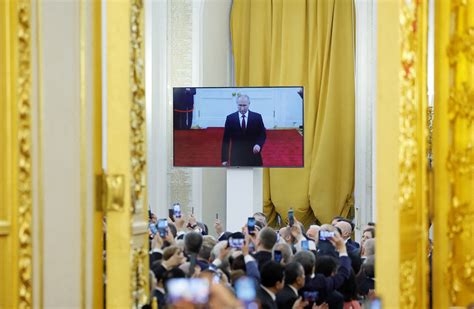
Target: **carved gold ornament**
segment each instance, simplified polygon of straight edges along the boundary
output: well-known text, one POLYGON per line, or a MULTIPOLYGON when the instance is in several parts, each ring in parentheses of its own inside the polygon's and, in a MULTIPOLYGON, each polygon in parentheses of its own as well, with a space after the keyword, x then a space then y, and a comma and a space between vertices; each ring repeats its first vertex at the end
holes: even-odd
POLYGON ((142 21, 143 19, 143 0, 133 0, 131 7, 131 24, 130 28, 131 34, 131 78, 132 102, 130 118, 131 134, 131 186, 132 212, 139 210, 144 210, 145 204, 144 189, 146 185, 146 136, 145 132, 146 120, 146 114, 144 68, 143 43, 142 21))
POLYGON ((401 65, 400 78, 401 86, 400 119, 399 130, 400 128, 400 139, 399 162, 400 169, 399 184, 400 189, 399 202, 401 209, 413 209, 416 190, 416 176, 418 147, 416 135, 417 108, 416 67, 417 33, 416 21, 417 11, 417 3, 414 1, 402 1, 402 13, 400 16, 401 40, 401 65))
POLYGON ((148 280, 147 278, 148 274, 146 270, 146 264, 147 260, 148 252, 145 248, 134 248, 132 255, 132 276, 131 280, 132 284, 132 295, 133 303, 136 304, 143 305, 147 303, 147 297, 146 292, 148 288, 147 285, 148 280))
POLYGON ((19 1, 17 13, 18 23, 17 37, 18 47, 18 77, 17 81, 18 107, 18 148, 19 152, 18 163, 18 181, 19 207, 18 211, 19 229, 19 255, 18 259, 19 269, 19 308, 32 308, 32 194, 32 172, 31 125, 31 111, 32 107, 31 96, 31 6, 29 1, 19 1))
POLYGON ((401 273, 400 283, 401 287, 401 297, 400 302, 404 308, 417 308, 416 278, 416 274, 417 268, 415 260, 409 260, 402 262, 400 269, 401 273))

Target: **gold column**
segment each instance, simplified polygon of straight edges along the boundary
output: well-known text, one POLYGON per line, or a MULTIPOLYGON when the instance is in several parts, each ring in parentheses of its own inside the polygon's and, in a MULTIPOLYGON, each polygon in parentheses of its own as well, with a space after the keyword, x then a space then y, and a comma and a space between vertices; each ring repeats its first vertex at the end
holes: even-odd
POLYGON ((474 301, 474 149, 474 31, 474 1, 470 0, 462 1, 446 0, 436 2, 435 38, 435 86, 436 94, 433 139, 433 145, 435 196, 435 221, 434 254, 433 258, 434 308, 446 308, 450 306, 466 306, 474 301))
POLYGON ((27 1, 0 1, 0 10, 0 65, 2 69, 0 83, 0 120, 1 124, 0 137, 0 200, 0 276, 0 307, 28 308, 32 307, 32 239, 31 235, 32 227, 32 185, 31 112, 32 108, 31 95, 31 61, 31 3, 27 1))
POLYGON ((381 296, 386 308, 426 308, 428 304, 428 223, 427 182, 426 61, 426 12, 427 6, 425 1, 404 1, 380 1, 378 11, 378 83, 377 112, 377 170, 376 174, 378 227, 376 267, 377 285, 376 290, 381 296))
POLYGON ((144 9, 142 0, 118 0, 105 2, 106 18, 105 22, 106 32, 106 54, 107 103, 107 120, 106 127, 107 145, 105 187, 107 237, 106 242, 107 257, 106 264, 106 303, 108 308, 125 307, 140 307, 148 301, 148 252, 146 180, 146 143, 144 59, 144 39, 143 30, 144 9))

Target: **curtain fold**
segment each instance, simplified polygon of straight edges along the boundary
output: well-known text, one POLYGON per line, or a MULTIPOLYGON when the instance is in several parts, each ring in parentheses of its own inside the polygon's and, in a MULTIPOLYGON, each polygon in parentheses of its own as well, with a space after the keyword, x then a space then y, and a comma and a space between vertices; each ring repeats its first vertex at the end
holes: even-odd
POLYGON ((306 225, 314 222, 314 217, 323 222, 329 222, 332 217, 341 213, 347 201, 351 201, 354 179, 354 118, 355 92, 354 71, 353 4, 352 0, 335 1, 285 0, 235 0, 232 7, 231 18, 232 43, 235 66, 235 79, 238 86, 278 86, 301 85, 305 87, 304 151, 305 157, 305 167, 301 169, 265 169, 263 195, 264 212, 272 222, 278 212, 286 221, 288 208, 293 208, 297 219, 306 225))

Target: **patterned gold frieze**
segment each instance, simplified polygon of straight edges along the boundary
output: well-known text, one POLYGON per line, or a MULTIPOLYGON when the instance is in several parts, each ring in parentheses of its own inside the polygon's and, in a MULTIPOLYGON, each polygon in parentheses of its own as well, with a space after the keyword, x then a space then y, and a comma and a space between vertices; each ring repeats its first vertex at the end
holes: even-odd
POLYGON ((416 272, 417 270, 416 261, 412 259, 402 262, 400 267, 401 277, 400 283, 401 285, 400 303, 403 304, 404 308, 417 308, 416 278, 416 272))
POLYGON ((131 20, 130 24, 131 38, 131 80, 132 102, 130 118, 131 136, 131 186, 132 212, 139 211, 144 211, 145 203, 146 169, 146 137, 145 133, 146 121, 146 116, 144 68, 143 39, 143 0, 133 0, 131 7, 131 20))
POLYGON ((17 103, 18 111, 18 148, 19 152, 18 165, 18 192, 19 196, 18 213, 18 217, 19 227, 18 231, 19 243, 19 256, 18 260, 19 270, 19 308, 32 308, 32 211, 32 172, 31 125, 31 111, 32 107, 31 98, 31 6, 29 1, 18 1, 17 17, 18 29, 17 28, 18 56, 18 68, 17 89, 18 99, 17 103))
POLYGON ((146 265, 147 261, 148 250, 144 247, 142 248, 134 248, 132 255, 132 269, 131 276, 133 304, 139 304, 139 308, 140 307, 148 302, 148 300, 146 292, 148 288, 147 286, 148 278, 148 273, 146 265))
MULTIPOLYGON (((467 83, 463 83, 462 88, 453 88, 450 93, 449 102, 448 100, 449 120, 454 121, 458 119, 464 119, 468 121, 469 125, 472 125, 474 121, 474 110, 473 106, 474 98, 474 89, 467 83)), ((474 49, 474 42, 473 47, 474 49)))
POLYGON ((417 105, 416 72, 416 50, 417 46, 416 19, 417 8, 414 2, 413 3, 402 5, 402 14, 400 15, 401 39, 401 67, 402 69, 400 73, 401 89, 400 116, 400 125, 399 123, 400 134, 399 163, 400 169, 399 188, 400 186, 399 202, 401 209, 413 209, 416 190, 416 175, 418 146, 416 136, 417 105))
POLYGON ((451 240, 455 240, 455 238, 460 237, 470 238, 472 235, 470 227, 472 226, 474 218, 474 210, 470 206, 470 202, 461 202, 458 197, 454 196, 452 199, 452 203, 450 211, 448 217, 448 236, 451 240))
POLYGON ((454 183, 458 176, 467 176, 474 175, 474 148, 470 145, 464 149, 456 150, 453 148, 451 148, 448 154, 446 165, 448 171, 450 176, 450 182, 454 183))
POLYGON ((464 55, 470 62, 474 61, 474 27, 470 27, 464 32, 452 34, 450 42, 447 52, 449 62, 451 66, 455 66, 459 61, 461 56, 464 55))

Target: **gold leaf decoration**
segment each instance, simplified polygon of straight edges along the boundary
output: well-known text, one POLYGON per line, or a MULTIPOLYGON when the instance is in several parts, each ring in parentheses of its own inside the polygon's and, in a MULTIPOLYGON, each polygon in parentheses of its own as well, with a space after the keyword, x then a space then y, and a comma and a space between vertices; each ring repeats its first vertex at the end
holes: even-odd
POLYGON ((19 255, 18 259, 19 271, 19 308, 32 308, 32 193, 32 160, 31 137, 31 107, 32 109, 31 97, 31 6, 29 1, 18 1, 17 17, 18 27, 17 35, 18 49, 18 77, 17 82, 18 106, 18 148, 19 152, 18 163, 18 179, 19 209, 18 219, 19 228, 18 232, 19 240, 19 255))
POLYGON ((132 102, 130 118, 131 136, 131 185, 132 213, 139 209, 144 210, 145 205, 144 189, 146 185, 146 137, 145 133, 146 123, 145 85, 144 74, 143 34, 143 19, 144 13, 142 0, 133 0, 131 6, 131 19, 130 23, 131 39, 131 78, 132 102))
POLYGON ((400 302, 404 308, 417 308, 416 287, 416 274, 417 268, 415 260, 408 260, 402 262, 400 267, 401 275, 400 282, 401 288, 400 302))
POLYGON ((474 27, 469 27, 465 32, 453 34, 451 37, 450 43, 447 50, 448 59, 451 66, 455 66, 463 55, 470 61, 474 61, 474 27))
POLYGON ((400 189, 399 202, 401 209, 413 209, 416 190, 416 175, 418 147, 416 133, 417 107, 416 70, 417 30, 416 18, 417 14, 417 3, 402 1, 402 13, 400 16, 401 40, 401 65, 402 69, 400 73, 401 89, 400 116, 400 121, 399 125, 400 133, 399 164, 400 168, 399 185, 400 189))
POLYGON ((140 308, 147 303, 147 298, 146 294, 147 288, 147 278, 148 274, 146 271, 146 264, 147 260, 148 252, 145 248, 134 248, 132 255, 132 276, 131 280, 132 284, 132 297, 134 304, 138 304, 140 308))
POLYGON ((455 88, 451 89, 450 95, 448 103, 449 117, 450 121, 454 121, 459 118, 467 120, 470 126, 474 121, 474 110, 473 106, 474 102, 474 90, 469 87, 471 86, 464 82, 462 88, 459 89, 455 88))

